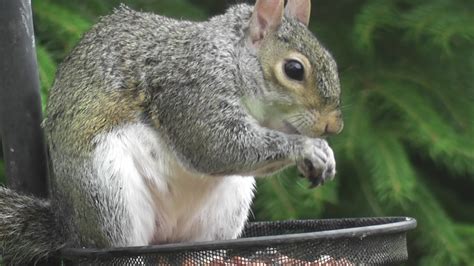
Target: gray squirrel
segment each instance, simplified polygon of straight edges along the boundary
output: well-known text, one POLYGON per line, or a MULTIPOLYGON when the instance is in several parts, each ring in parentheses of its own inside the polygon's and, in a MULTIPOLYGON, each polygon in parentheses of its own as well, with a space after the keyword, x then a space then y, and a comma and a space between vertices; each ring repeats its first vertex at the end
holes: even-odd
POLYGON ((310 15, 310 0, 288 0, 285 8, 283 0, 257 0, 255 6, 240 4, 230 8, 223 14, 202 22, 176 20, 149 13, 137 12, 123 6, 101 19, 82 39, 60 66, 49 99, 44 125, 50 157, 50 200, 41 200, 0 187, 0 242, 4 257, 15 263, 23 263, 47 256, 63 247, 99 247, 133 246, 181 242, 229 239, 238 237, 246 222, 254 193, 255 176, 266 176, 294 164, 316 186, 335 176, 335 159, 331 149, 321 135, 339 133, 343 126, 340 108, 340 88, 336 64, 332 57, 307 28, 310 15))

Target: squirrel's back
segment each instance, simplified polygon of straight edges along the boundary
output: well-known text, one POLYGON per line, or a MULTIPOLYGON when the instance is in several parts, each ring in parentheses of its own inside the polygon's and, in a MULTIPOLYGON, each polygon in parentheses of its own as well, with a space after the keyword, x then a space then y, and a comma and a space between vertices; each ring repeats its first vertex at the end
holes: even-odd
MULTIPOLYGON (((237 54, 233 54, 233 46, 243 38, 246 25, 252 10, 249 5, 239 5, 231 8, 225 14, 204 22, 192 22, 173 19, 154 14, 134 11, 124 6, 115 10, 113 14, 104 17, 88 31, 59 67, 56 78, 50 93, 47 109, 48 116, 44 124, 49 141, 58 144, 51 148, 60 147, 76 152, 90 153, 92 140, 98 133, 107 131, 121 123, 131 123, 150 118, 149 110, 144 107, 155 97, 151 91, 170 91, 178 96, 181 92, 173 92, 183 88, 192 83, 201 83, 218 82, 219 74, 226 79, 235 73, 227 73, 226 69, 234 65, 237 54)), ((231 86, 226 86, 229 91, 231 86)))

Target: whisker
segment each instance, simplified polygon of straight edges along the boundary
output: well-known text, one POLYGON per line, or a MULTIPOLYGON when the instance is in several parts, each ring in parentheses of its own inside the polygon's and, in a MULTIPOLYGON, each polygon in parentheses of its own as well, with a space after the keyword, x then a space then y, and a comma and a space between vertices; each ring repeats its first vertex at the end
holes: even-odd
POLYGON ((353 104, 345 104, 347 105, 343 105, 339 108, 342 110, 348 110, 353 107, 353 104))

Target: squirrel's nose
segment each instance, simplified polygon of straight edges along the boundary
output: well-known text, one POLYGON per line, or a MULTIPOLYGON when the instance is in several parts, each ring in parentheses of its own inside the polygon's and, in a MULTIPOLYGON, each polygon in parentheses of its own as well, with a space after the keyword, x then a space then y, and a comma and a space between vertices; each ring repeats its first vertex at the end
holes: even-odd
POLYGON ((343 127, 343 123, 341 121, 340 125, 334 125, 334 123, 327 123, 325 127, 325 135, 334 134, 338 134, 342 131, 343 127))
POLYGON ((343 124, 342 115, 339 111, 335 116, 331 116, 326 122, 325 129, 324 128, 325 134, 338 134, 342 131, 343 127, 343 124))

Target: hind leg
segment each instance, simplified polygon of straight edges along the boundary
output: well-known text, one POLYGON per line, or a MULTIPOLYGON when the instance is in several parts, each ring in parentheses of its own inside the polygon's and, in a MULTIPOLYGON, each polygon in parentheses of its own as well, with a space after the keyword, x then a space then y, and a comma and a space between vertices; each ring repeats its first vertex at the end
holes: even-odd
POLYGON ((214 190, 199 214, 194 221, 194 241, 203 241, 216 240, 233 239, 238 237, 243 229, 248 218, 252 201, 254 196, 255 184, 255 180, 253 177, 231 176, 227 176, 214 190))

